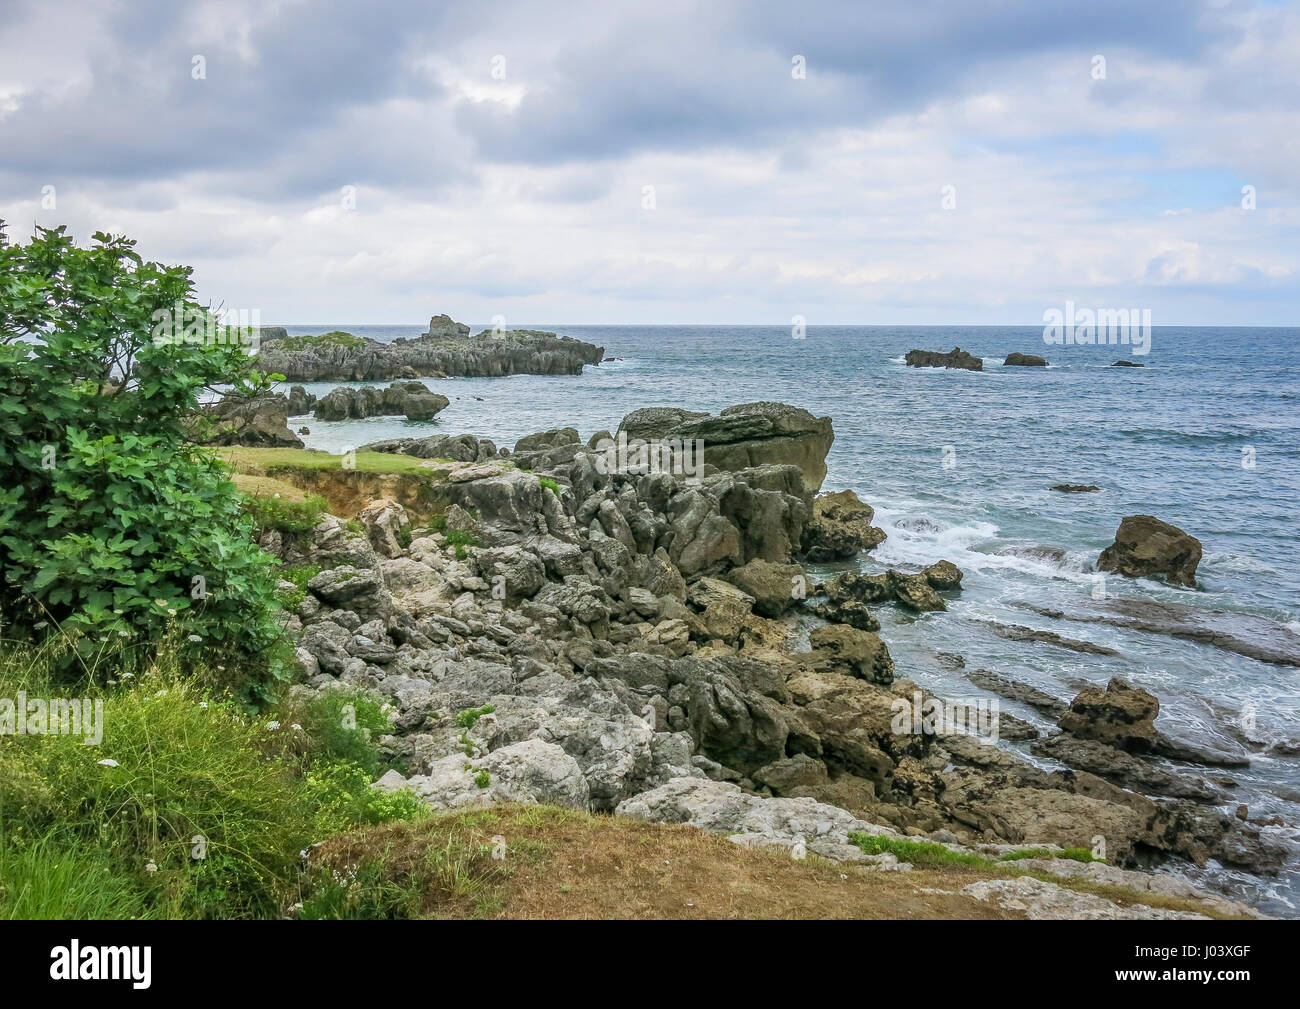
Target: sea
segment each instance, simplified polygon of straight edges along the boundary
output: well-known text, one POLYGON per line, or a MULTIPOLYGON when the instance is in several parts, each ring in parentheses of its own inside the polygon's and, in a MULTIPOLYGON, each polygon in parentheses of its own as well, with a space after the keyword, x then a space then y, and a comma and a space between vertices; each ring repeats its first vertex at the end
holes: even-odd
MULTIPOLYGON (((1047 345, 1041 327, 863 326, 758 327, 754 326, 603 326, 532 323, 516 327, 548 330, 603 346, 609 359, 578 376, 424 379, 451 404, 429 423, 390 417, 331 423, 301 417, 306 446, 335 452, 385 438, 468 433, 511 447, 525 434, 572 425, 584 440, 642 406, 674 406, 706 411, 758 400, 786 402, 834 420, 825 490, 851 489, 874 508, 888 539, 858 561, 812 569, 820 579, 843 567, 914 570, 942 558, 958 564, 966 578, 947 612, 912 615, 884 605, 876 610, 900 677, 950 698, 991 699, 965 677, 971 670, 989 670, 1068 700, 1082 687, 1119 678, 1160 698, 1159 727, 1179 741, 1251 757, 1249 768, 1181 768, 1227 785, 1223 812, 1281 821, 1261 830, 1296 853, 1279 877, 1256 877, 1212 862, 1203 868, 1168 862, 1162 869, 1288 918, 1300 911, 1300 668, 1166 632, 1195 630, 1300 656, 1300 328, 1154 327, 1144 356, 1123 345, 1047 345), (1092 567, 1126 515, 1150 513, 1198 537, 1205 547, 1196 590, 1096 574, 1092 567), (903 356, 912 348, 948 351, 957 346, 983 359, 983 372, 906 367, 903 356), (998 633, 1007 626, 1047 632, 1115 652, 1107 655, 998 633), (1002 366, 1013 350, 1048 358, 1047 368, 1002 366), (1056 484, 1097 485, 1097 492, 1068 494, 1049 489, 1056 484), (1112 367, 1121 358, 1143 368, 1112 367)), ((286 326, 291 336, 341 330, 383 341, 421 336, 426 326, 286 326)), ((999 697, 1000 708, 1048 730, 1051 722, 1032 708, 999 697)), ((1048 770, 1060 766, 1028 753, 1028 744, 1001 742, 1048 770)), ((306 384, 318 396, 343 383, 306 384)))

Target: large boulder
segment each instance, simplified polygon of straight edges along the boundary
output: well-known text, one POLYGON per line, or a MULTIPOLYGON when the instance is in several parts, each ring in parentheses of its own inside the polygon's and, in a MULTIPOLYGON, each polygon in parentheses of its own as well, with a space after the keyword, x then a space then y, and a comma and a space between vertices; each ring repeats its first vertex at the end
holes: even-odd
POLYGON ((728 407, 715 417, 668 408, 635 411, 625 417, 618 430, 630 440, 680 442, 688 450, 698 440, 703 443, 704 463, 722 470, 736 471, 768 464, 792 464, 800 469, 807 492, 817 492, 826 476, 825 457, 834 438, 831 419, 827 417, 817 418, 805 410, 782 403, 755 402, 728 407))
POLYGON ((1195 588, 1195 574, 1202 555, 1202 545, 1199 540, 1176 527, 1149 515, 1135 515, 1123 517, 1114 543, 1103 551, 1098 560, 1098 569, 1118 573, 1127 577, 1162 577, 1171 584, 1195 588))
POLYGON ((779 564, 760 559, 756 559, 725 574, 724 579, 755 599, 753 610, 762 616, 775 618, 781 616, 806 594, 806 577, 802 569, 796 564, 779 564))
POLYGON ((880 684, 890 684, 893 679, 894 664, 887 647, 878 634, 845 625, 831 625, 814 629, 810 636, 813 666, 821 670, 845 674, 880 684))
POLYGON ((369 541, 376 551, 384 557, 393 558, 400 556, 410 541, 410 520, 402 505, 390 499, 383 498, 372 501, 358 514, 357 519, 366 531, 369 541))
POLYGON ((1015 352, 1008 355, 1004 361, 1004 366, 1041 367, 1046 367, 1048 363, 1045 359, 1040 356, 1015 352))
POLYGON ((1063 730, 1081 738, 1098 740, 1128 751, 1143 752, 1150 750, 1157 744, 1160 734, 1153 724, 1160 710, 1159 699, 1145 690, 1132 688, 1118 678, 1112 678, 1104 690, 1096 687, 1085 688, 1073 700, 1068 711, 1057 722, 1063 730))
POLYGON ((847 490, 820 495, 813 500, 811 519, 804 531, 803 551, 810 562, 819 563, 851 557, 862 551, 872 549, 886 538, 885 531, 871 525, 874 515, 872 507, 861 501, 853 491, 847 490))
POLYGON ((589 787, 576 760, 557 744, 533 738, 502 747, 480 758, 467 759, 464 754, 449 755, 433 762, 426 773, 406 779, 396 772, 390 772, 376 784, 383 790, 411 789, 436 810, 507 803, 544 804, 576 809, 587 809, 590 803, 589 787))
POLYGON ((575 428, 565 427, 529 435, 519 439, 514 448, 514 454, 530 452, 567 445, 580 443, 579 433, 575 428))
POLYGON ((836 861, 870 861, 848 840, 851 832, 896 835, 893 830, 862 821, 842 809, 808 798, 767 798, 746 793, 733 783, 696 778, 675 778, 654 789, 621 802, 616 811, 618 815, 659 823, 688 824, 706 831, 726 835, 746 846, 811 852, 836 861))
POLYGON ((303 442, 289 429, 287 421, 290 411, 290 401, 282 394, 267 393, 253 396, 231 394, 203 410, 196 433, 206 444, 270 447, 303 447, 303 442))

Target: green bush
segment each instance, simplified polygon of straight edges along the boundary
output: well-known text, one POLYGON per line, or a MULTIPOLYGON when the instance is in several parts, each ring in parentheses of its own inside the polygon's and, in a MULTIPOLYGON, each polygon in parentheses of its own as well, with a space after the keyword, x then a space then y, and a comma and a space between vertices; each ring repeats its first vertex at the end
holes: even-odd
POLYGON ((376 825, 394 820, 412 820, 430 815, 429 807, 412 792, 403 790, 387 793, 371 787, 371 774, 357 764, 342 760, 321 763, 308 770, 305 779, 304 797, 311 807, 316 836, 325 837, 362 827, 376 825))
POLYGON ((374 777, 386 766, 374 741, 380 736, 391 732, 390 708, 379 696, 363 688, 340 684, 311 695, 304 702, 291 698, 281 705, 278 717, 284 724, 300 724, 312 748, 306 753, 316 759, 343 760, 357 765, 374 777))
POLYGON ((277 497, 251 496, 242 498, 242 509, 251 519, 260 532, 274 530, 293 535, 309 533, 321 520, 326 508, 326 501, 320 495, 311 495, 299 502, 277 497))
POLYGON ((467 729, 471 728, 482 715, 493 713, 495 709, 494 705, 489 704, 478 708, 470 708, 461 710, 456 717, 457 726, 467 729))
POLYGON ((453 529, 445 532, 445 542, 454 548, 455 557, 459 560, 464 560, 467 556, 467 548, 480 546, 480 541, 476 535, 469 531, 458 529, 453 529))
POLYGON ((176 629, 187 651, 239 670, 248 702, 269 698, 275 679, 285 674, 270 558, 256 548, 250 522, 221 463, 192 444, 186 423, 204 391, 222 383, 241 383, 252 371, 245 346, 200 335, 212 316, 193 300, 189 269, 146 262, 128 239, 96 233, 90 248, 77 248, 63 228, 38 228, 29 244, 0 246, 0 473, 0 612, 9 621, 4 636, 38 641, 57 634, 69 668, 115 652, 144 648, 176 629))

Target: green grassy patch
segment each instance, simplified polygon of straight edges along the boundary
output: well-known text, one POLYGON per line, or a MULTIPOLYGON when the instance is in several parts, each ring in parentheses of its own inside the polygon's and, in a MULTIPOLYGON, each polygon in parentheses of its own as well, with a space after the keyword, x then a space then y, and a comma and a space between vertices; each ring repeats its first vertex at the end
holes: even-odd
POLYGON ((887 853, 894 854, 899 860, 921 867, 949 867, 954 866, 987 867, 993 864, 991 860, 980 856, 953 851, 942 844, 867 834, 862 832, 851 832, 848 839, 868 855, 887 853))
POLYGON ((343 331, 332 331, 324 334, 291 336, 266 344, 266 350, 283 350, 289 352, 314 349, 325 349, 337 347, 356 348, 364 345, 365 339, 343 331))
POLYGON ((80 734, 0 734, 0 918, 278 918, 298 898, 302 877, 301 852, 316 842, 357 828, 428 815, 427 807, 410 792, 382 793, 369 785, 382 763, 371 737, 389 722, 380 702, 355 690, 252 714, 212 685, 221 674, 182 664, 175 650, 164 647, 130 668, 119 666, 73 683, 61 683, 41 653, 0 650, 0 697, 75 698, 102 705, 99 742, 80 734))
POLYGON ((370 451, 359 451, 347 456, 316 450, 289 448, 266 448, 237 446, 213 450, 237 472, 272 476, 304 471, 309 472, 342 470, 346 459, 349 470, 366 473, 407 473, 427 476, 431 479, 441 479, 437 472, 422 464, 428 461, 411 456, 370 451))

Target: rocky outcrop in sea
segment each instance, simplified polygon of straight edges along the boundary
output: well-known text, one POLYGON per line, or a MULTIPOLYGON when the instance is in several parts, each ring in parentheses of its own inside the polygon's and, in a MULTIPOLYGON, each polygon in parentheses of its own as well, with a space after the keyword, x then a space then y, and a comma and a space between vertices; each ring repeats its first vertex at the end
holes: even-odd
POLYGON ((938 367, 982 371, 983 365, 982 359, 956 347, 948 353, 914 349, 905 354, 905 364, 914 367, 938 367))
MULTIPOLYGON (((634 438, 705 436, 705 463, 694 476, 636 463, 611 467, 606 431, 584 442, 572 427, 529 435, 508 451, 467 434, 371 445, 424 459, 436 503, 423 494, 374 501, 359 514, 360 533, 331 515, 302 537, 267 533, 262 546, 289 563, 319 566, 287 628, 297 639, 304 691, 329 691, 342 683, 374 689, 395 705, 393 731, 380 742, 401 771, 386 774, 379 787, 412 789, 437 810, 504 802, 549 803, 722 831, 738 844, 808 851, 885 870, 907 870, 894 856, 865 855, 849 835, 909 836, 988 856, 1028 847, 1042 851, 1033 868, 1056 873, 1055 851, 1079 847, 1104 853, 1106 866, 1062 865, 1060 873, 1159 891, 1158 878, 1137 870, 1159 859, 1218 863, 1260 873, 1276 872, 1284 854, 1256 825, 1218 810, 1230 788, 1175 762, 1199 759, 1155 730, 1156 698, 1118 682, 1065 698, 1037 698, 1060 728, 1039 743, 1065 770, 1034 765, 969 725, 952 732, 944 714, 928 729, 926 717, 957 709, 911 682, 893 659, 871 607, 889 604, 939 614, 961 589, 962 573, 950 563, 874 576, 846 572, 819 586, 802 565, 812 557, 849 558, 880 543, 869 506, 847 490, 818 496, 832 423, 786 405, 761 402, 709 415, 655 408, 626 416, 617 430, 634 438)), ((1044 918, 1085 912, 1054 883, 991 880, 982 898, 1041 908, 1044 918)), ((1040 731, 1006 715, 1007 737, 1038 739, 1040 731)), ((1014 679, 986 670, 984 682, 997 692, 1017 690, 1014 679)), ((1104 901, 1088 914, 1153 916, 1104 901)), ((1214 897, 1205 906, 1242 913, 1242 907, 1214 897)))
POLYGON ((431 420, 451 403, 447 397, 434 393, 419 381, 394 383, 382 389, 374 386, 353 387, 339 386, 311 406, 316 419, 330 421, 364 418, 374 416, 404 416, 411 420, 431 420))
POLYGON ((496 377, 514 374, 579 375, 585 365, 598 364, 604 357, 604 348, 550 332, 527 330, 486 330, 471 338, 469 328, 444 316, 433 317, 428 334, 415 339, 400 338, 388 344, 362 337, 313 345, 310 339, 296 338, 293 350, 282 340, 263 340, 257 363, 264 372, 282 374, 290 381, 384 381, 447 376, 496 377))

